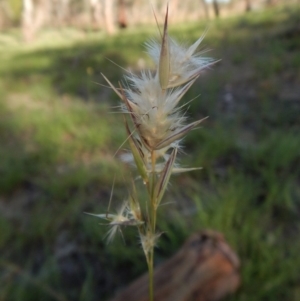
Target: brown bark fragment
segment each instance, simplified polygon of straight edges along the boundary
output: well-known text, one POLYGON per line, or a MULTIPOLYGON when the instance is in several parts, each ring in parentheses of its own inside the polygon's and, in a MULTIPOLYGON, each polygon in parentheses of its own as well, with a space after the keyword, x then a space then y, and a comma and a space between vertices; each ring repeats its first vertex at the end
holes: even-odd
MULTIPOLYGON (((175 255, 163 264, 155 269, 154 276, 154 287, 155 292, 154 297, 155 301, 217 301, 231 293, 235 292, 240 283, 239 268, 239 260, 237 256, 226 242, 221 234, 213 231, 203 231, 203 232, 192 235, 175 255)), ((143 275, 110 301, 132 300, 130 301, 148 301, 148 275, 143 275)))

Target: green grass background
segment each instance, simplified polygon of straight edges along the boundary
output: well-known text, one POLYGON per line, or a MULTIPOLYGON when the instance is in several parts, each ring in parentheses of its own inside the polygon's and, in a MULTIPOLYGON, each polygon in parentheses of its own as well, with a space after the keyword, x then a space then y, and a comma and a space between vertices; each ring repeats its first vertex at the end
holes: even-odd
MULTIPOLYGON (((42 31, 32 45, 25 45, 20 42, 20 33, 14 30, 0 34, 0 301, 67 300, 105 300, 147 269, 135 231, 124 229, 125 245, 121 237, 108 246, 103 240, 107 228, 82 212, 104 212, 107 207, 112 183, 116 174, 115 191, 111 210, 117 209, 127 192, 125 180, 128 176, 128 167, 122 165, 115 154, 126 137, 120 114, 112 114, 119 101, 111 90, 103 86, 102 72, 116 85, 124 72, 117 65, 136 71, 143 65, 153 67, 144 50, 143 42, 157 34, 156 28, 141 28, 137 30, 127 30, 108 38, 101 33, 83 32, 70 28, 54 31, 50 29, 42 31)), ((178 40, 193 42, 209 27, 202 47, 212 49, 207 55, 222 60, 201 76, 187 94, 186 101, 198 96, 190 105, 189 114, 191 120, 209 116, 201 128, 191 132, 184 141, 184 153, 179 156, 183 166, 203 166, 202 170, 173 177, 165 199, 170 205, 162 206, 159 219, 159 229, 164 232, 156 256, 157 264, 170 257, 192 232, 208 228, 222 232, 241 259, 242 285, 236 294, 226 300, 235 301, 300 300, 300 221, 300 20, 299 6, 288 6, 226 19, 173 26, 170 31, 178 40)))

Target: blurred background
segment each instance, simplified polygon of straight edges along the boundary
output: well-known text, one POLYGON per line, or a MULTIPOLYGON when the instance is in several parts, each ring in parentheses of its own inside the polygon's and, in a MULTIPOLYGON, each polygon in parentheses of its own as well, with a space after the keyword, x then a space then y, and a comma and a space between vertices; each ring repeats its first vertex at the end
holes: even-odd
MULTIPOLYGON (((153 68, 153 64, 147 56, 144 45, 147 40, 159 36, 150 2, 143 0, 0 0, 0 297, 1 301, 107 300, 118 290, 146 271, 146 264, 134 230, 124 229, 124 242, 121 236, 108 246, 103 239, 108 228, 83 212, 102 213, 106 211, 113 181, 116 174, 114 193, 110 211, 116 210, 126 194, 129 167, 121 163, 118 157, 127 146, 122 144, 126 138, 121 114, 113 114, 119 101, 103 80, 101 72, 116 86, 127 69, 137 73, 144 68, 153 68)), ((171 204, 161 207, 158 227, 163 233, 156 254, 156 265, 171 257, 190 234, 208 228, 222 232, 241 259, 242 285, 236 294, 226 299, 232 301, 300 300, 300 104, 300 2, 296 0, 236 0, 220 1, 170 0, 170 34, 179 41, 190 44, 207 31, 199 51, 220 61, 203 73, 184 98, 186 102, 192 99, 188 113, 191 120, 209 116, 201 128, 191 132, 184 141, 184 153, 180 155, 181 166, 204 167, 199 171, 173 176, 164 201, 171 204)), ((151 0, 159 24, 162 24, 167 1, 151 0)))

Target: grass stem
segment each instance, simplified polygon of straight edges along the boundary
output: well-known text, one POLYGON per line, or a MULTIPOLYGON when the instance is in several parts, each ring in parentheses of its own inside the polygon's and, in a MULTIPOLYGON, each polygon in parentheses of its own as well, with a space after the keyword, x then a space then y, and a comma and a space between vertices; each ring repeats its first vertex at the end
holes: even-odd
POLYGON ((154 247, 152 247, 150 251, 149 258, 148 268, 149 274, 149 301, 153 301, 154 299, 154 275, 153 271, 154 269, 153 265, 154 259, 154 247))

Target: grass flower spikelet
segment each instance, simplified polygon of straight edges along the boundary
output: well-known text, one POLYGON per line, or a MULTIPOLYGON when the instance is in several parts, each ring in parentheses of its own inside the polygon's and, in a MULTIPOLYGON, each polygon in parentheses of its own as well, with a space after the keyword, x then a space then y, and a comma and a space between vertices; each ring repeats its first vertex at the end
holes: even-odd
MULTIPOLYGON (((132 119, 133 119, 138 133, 145 145, 149 150, 162 148, 157 146, 183 127, 186 118, 176 106, 184 95, 188 88, 189 84, 180 88, 173 89, 164 93, 161 89, 159 84, 157 75, 154 76, 149 73, 143 73, 141 77, 138 77, 133 75, 127 77, 132 84, 132 88, 128 87, 125 91, 130 108, 128 110, 128 105, 122 105, 123 112, 132 114, 132 119)), ((170 140, 169 146, 172 142, 179 139, 170 140)))
POLYGON ((142 71, 139 76, 128 72, 125 77, 124 84, 116 88, 103 74, 104 78, 112 89, 121 99, 121 109, 124 114, 125 128, 128 136, 127 140, 131 150, 131 154, 122 155, 123 160, 129 163, 134 163, 138 175, 137 179, 142 179, 148 198, 141 200, 136 192, 135 184, 136 180, 132 180, 132 186, 129 196, 128 202, 124 202, 117 214, 101 214, 96 216, 108 220, 110 228, 107 234, 108 241, 111 241, 121 226, 137 226, 140 240, 147 262, 149 273, 149 301, 153 301, 153 272, 154 250, 160 235, 156 231, 157 211, 160 206, 172 173, 185 172, 199 168, 181 168, 176 161, 181 145, 181 141, 187 133, 199 125, 204 119, 188 123, 186 114, 183 110, 184 104, 179 105, 183 97, 200 74, 202 70, 214 62, 212 58, 203 57, 196 51, 204 37, 204 34, 194 44, 189 47, 182 46, 168 36, 168 11, 167 9, 161 42, 157 42, 153 40, 146 44, 148 52, 156 64, 156 71, 142 71))
MULTIPOLYGON (((212 58, 201 56, 202 52, 198 53, 195 53, 198 47, 204 38, 203 34, 196 42, 189 47, 180 44, 175 40, 170 38, 169 44, 170 46, 170 72, 168 88, 175 87, 183 84, 191 80, 199 75, 201 71, 209 66, 215 62, 212 58)), ((154 40, 149 41, 151 42, 146 43, 147 51, 148 53, 157 66, 159 63, 160 43, 154 40)))
POLYGON ((157 244, 157 242, 159 238, 161 235, 161 233, 154 233, 153 235, 152 231, 148 231, 144 234, 140 235, 140 239, 142 247, 147 258, 152 248, 153 249, 157 244))

